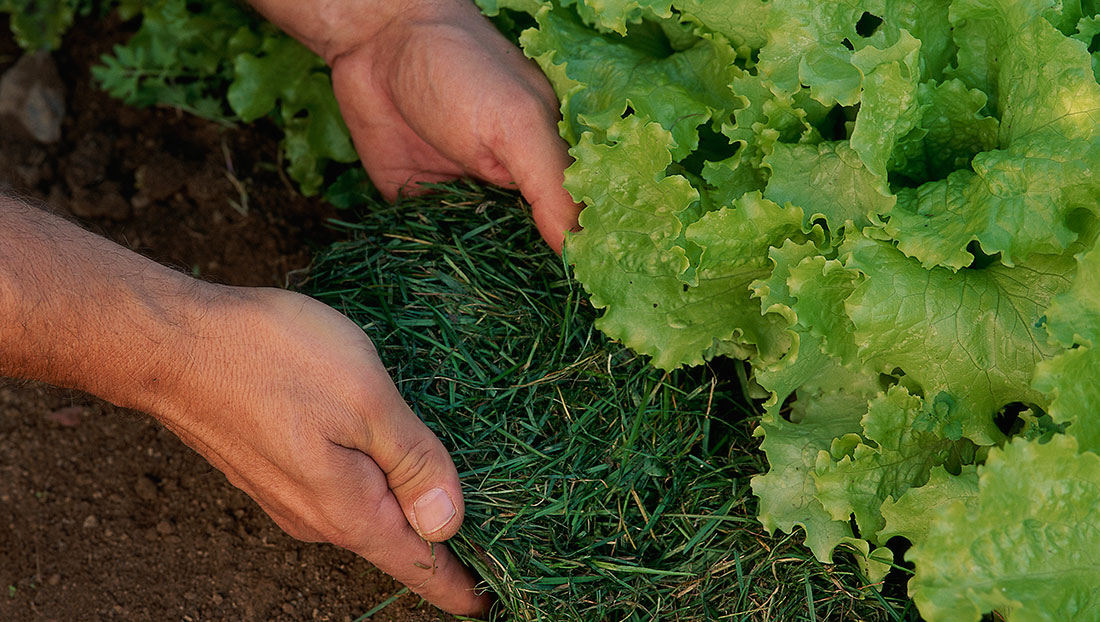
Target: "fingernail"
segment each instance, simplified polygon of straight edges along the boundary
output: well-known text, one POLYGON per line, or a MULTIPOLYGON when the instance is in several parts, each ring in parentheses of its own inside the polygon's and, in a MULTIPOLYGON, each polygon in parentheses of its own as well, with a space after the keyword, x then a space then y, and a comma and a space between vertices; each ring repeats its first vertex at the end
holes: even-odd
POLYGON ((445 527, 456 515, 456 509, 449 495, 441 488, 435 488, 424 494, 414 503, 413 512, 417 530, 422 535, 429 535, 445 527))

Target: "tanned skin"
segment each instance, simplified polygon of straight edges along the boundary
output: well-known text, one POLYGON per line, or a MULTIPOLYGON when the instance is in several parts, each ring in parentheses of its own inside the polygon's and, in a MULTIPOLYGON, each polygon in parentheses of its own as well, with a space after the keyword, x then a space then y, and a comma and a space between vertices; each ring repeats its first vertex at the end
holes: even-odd
MULTIPOLYGON (((150 413, 243 489, 288 533, 302 540, 330 542, 358 553, 439 607, 454 614, 483 615, 490 600, 475 590, 475 578, 442 543, 462 525, 463 501, 457 471, 446 449, 403 402, 367 335, 343 315, 307 297, 278 289, 231 287, 201 282, 162 266, 14 198, 0 197, 0 374, 85 390, 116 404, 150 413)), ((417 191, 416 183, 468 176, 519 189, 531 204, 536 223, 549 246, 559 251, 565 232, 576 227, 578 209, 561 186, 569 155, 557 132, 557 99, 542 73, 484 19, 469 0, 254 1, 256 8, 330 62, 336 96, 367 172, 386 198, 417 191)))

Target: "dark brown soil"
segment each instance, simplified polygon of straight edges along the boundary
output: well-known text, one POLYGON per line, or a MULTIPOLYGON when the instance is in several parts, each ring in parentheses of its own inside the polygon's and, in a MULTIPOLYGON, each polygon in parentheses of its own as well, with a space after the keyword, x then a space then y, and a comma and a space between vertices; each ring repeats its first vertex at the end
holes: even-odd
MULTIPOLYGON (((27 620, 355 620, 399 591, 400 586, 353 554, 333 547, 298 542, 285 535, 249 498, 153 420, 72 391, 0 379, 0 620, 15 622, 27 620)), ((78 25, 55 57, 65 85, 69 110, 60 144, 45 146, 0 136, 0 188, 12 188, 141 253, 204 278, 228 284, 286 286, 307 269, 312 248, 334 239, 322 222, 332 213, 322 203, 297 196, 276 172, 277 142, 264 127, 232 129, 197 120, 172 110, 134 110, 118 104, 89 83, 89 64, 127 34, 118 25, 87 22, 78 25)), ((374 620, 419 621, 452 619, 406 594, 374 616, 374 620)), ((0 73, 12 64, 20 53, 8 37, 7 24, 0 19, 0 73)))

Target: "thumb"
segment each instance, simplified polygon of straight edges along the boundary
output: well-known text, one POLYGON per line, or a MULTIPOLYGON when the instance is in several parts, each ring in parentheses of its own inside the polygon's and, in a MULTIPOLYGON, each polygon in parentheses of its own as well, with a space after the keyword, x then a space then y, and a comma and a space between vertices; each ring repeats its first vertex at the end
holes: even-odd
POLYGON ((440 542, 448 539, 458 532, 464 518, 464 504, 457 470, 446 448, 406 404, 389 378, 385 375, 384 382, 372 383, 376 387, 385 387, 372 396, 363 420, 356 423, 350 434, 351 446, 368 455, 384 473, 388 484, 411 526, 425 541, 440 542))

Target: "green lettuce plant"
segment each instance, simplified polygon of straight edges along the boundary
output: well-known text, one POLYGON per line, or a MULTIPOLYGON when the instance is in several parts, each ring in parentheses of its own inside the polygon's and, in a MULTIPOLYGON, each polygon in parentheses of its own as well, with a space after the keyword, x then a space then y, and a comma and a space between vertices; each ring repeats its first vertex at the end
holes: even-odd
POLYGON ((806 545, 824 562, 839 549, 856 552, 872 582, 881 579, 894 561, 887 541, 900 537, 912 543, 904 558, 916 566, 907 589, 926 620, 976 621, 993 610, 1005 620, 1100 620, 1100 568, 1094 562, 1100 523, 1100 251, 1095 248, 1100 180, 1100 87, 1097 81, 1098 2, 1089 0, 480 0, 484 12, 531 25, 518 37, 524 49, 546 71, 562 101, 561 131, 576 161, 566 174, 566 187, 586 208, 566 253, 595 306, 604 310, 597 326, 667 370, 721 356, 745 358, 768 398, 757 432, 771 469, 752 481, 766 529, 805 532, 806 545))

